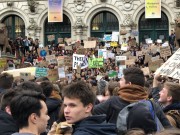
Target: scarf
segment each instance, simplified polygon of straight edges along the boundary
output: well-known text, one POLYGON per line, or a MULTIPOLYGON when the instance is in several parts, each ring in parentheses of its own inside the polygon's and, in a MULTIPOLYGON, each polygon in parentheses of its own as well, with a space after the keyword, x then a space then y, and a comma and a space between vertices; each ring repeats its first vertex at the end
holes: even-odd
POLYGON ((118 93, 121 99, 122 99, 131 103, 136 102, 140 100, 143 100, 148 99, 148 95, 147 92, 144 87, 137 85, 130 85, 128 86, 127 86, 120 88, 118 93))

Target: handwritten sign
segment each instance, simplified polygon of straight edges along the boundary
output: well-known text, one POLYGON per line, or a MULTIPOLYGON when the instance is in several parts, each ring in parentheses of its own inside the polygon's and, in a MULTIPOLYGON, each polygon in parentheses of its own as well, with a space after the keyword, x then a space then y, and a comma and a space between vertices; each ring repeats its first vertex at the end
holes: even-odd
POLYGON ((77 65, 78 65, 82 68, 81 69, 87 68, 88 66, 88 62, 87 57, 84 56, 86 55, 83 55, 73 54, 73 69, 77 69, 77 65))
POLYGON ((58 69, 49 69, 48 72, 48 76, 47 76, 50 81, 53 82, 57 81, 59 76, 58 75, 58 69))
POLYGON ((95 48, 96 46, 96 41, 84 41, 84 48, 95 48))
POLYGON ((171 51, 169 46, 164 46, 166 47, 160 47, 160 53, 161 57, 165 57, 164 58, 168 56, 171 56, 171 51))
POLYGON ((177 79, 180 79, 180 48, 164 63, 155 73, 155 74, 160 73, 162 75, 163 75, 177 79))
POLYGON ((87 67, 92 68, 102 68, 104 64, 104 62, 103 58, 92 58, 94 59, 90 58, 89 57, 88 62, 89 66, 87 67))
POLYGON ((38 77, 36 78, 41 77, 47 77, 48 75, 48 68, 36 68, 35 73, 35 77, 38 77))

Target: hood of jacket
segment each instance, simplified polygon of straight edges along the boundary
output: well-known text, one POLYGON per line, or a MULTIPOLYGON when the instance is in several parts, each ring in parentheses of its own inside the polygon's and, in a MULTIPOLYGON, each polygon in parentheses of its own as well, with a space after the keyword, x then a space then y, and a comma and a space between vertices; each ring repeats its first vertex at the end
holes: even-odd
POLYGON ((13 133, 18 132, 18 128, 16 123, 12 116, 5 112, 1 110, 0 111, 0 135, 11 135, 13 133))
POLYGON ((48 113, 50 113, 54 111, 58 108, 60 108, 60 107, 62 103, 62 101, 57 99, 51 98, 46 98, 46 104, 48 109, 48 113))
POLYGON ((95 116, 90 116, 86 118, 79 122, 78 122, 74 125, 73 126, 73 135, 81 135, 85 134, 90 135, 88 134, 93 135, 115 135, 116 133, 116 128, 115 124, 106 123, 105 120, 106 122, 106 115, 93 115, 95 116))
POLYGON ((164 108, 163 109, 163 110, 165 113, 171 110, 180 110, 180 102, 175 102, 177 103, 173 103, 169 105, 164 108))

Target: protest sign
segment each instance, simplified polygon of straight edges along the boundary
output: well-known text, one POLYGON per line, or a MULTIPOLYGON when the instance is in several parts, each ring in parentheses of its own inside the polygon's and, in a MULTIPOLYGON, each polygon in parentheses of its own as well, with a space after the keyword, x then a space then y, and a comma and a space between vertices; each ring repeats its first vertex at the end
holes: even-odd
POLYGON ((108 77, 116 77, 118 74, 116 71, 110 70, 108 74, 108 77))
POLYGON ((65 50, 72 50, 72 46, 65 46, 65 50))
POLYGON ((118 45, 118 42, 112 42, 111 41, 110 46, 115 47, 119 46, 118 45))
POLYGON ((63 44, 63 38, 58 38, 58 42, 59 44, 63 44))
POLYGON ((140 69, 143 71, 144 75, 150 75, 150 72, 149 67, 145 67, 140 69))
POLYGON ((105 42, 105 47, 107 48, 111 46, 110 42, 105 42))
POLYGON ((47 67, 48 66, 48 62, 44 60, 41 60, 38 65, 40 67, 47 67))
POLYGON ((112 32, 112 36, 111 41, 115 41, 118 42, 119 38, 119 32, 112 32))
POLYGON ((149 65, 149 70, 152 71, 156 71, 161 65, 161 63, 165 62, 161 59, 155 61, 149 62, 148 67, 149 65))
POLYGON ((126 65, 119 65, 119 69, 118 78, 122 78, 123 76, 123 70, 126 69, 126 65))
POLYGON ((20 72, 20 79, 23 79, 25 81, 29 81, 32 77, 31 78, 31 73, 27 72, 20 72))
POLYGON ((96 41, 84 41, 84 48, 95 48, 96 46, 96 41))
POLYGON ((125 60, 127 60, 127 56, 116 56, 116 66, 123 65, 125 65, 125 60))
POLYGON ((180 49, 179 49, 163 64, 155 73, 155 74, 160 73, 158 74, 166 76, 171 77, 176 79, 180 79, 180 49))
POLYGON ((77 54, 85 54, 86 50, 85 48, 78 48, 77 50, 77 54))
POLYGON ((131 56, 131 52, 129 51, 127 52, 122 54, 122 56, 127 56, 127 57, 131 56))
POLYGON ((105 49, 98 49, 98 58, 102 58, 107 59, 107 50, 105 49))
POLYGON ((129 60, 133 60, 135 62, 137 58, 136 56, 128 56, 129 60))
POLYGON ((64 65, 64 56, 58 56, 57 60, 59 68, 60 67, 64 65))
POLYGON ((164 57, 171 56, 171 51, 169 46, 164 46, 166 47, 160 47, 160 53, 161 57, 166 58, 164 57))
POLYGON ((67 44, 67 45, 71 45, 72 39, 70 38, 66 38, 64 39, 67 44))
POLYGON ((60 44, 57 46, 61 47, 65 47, 65 44, 60 44))
POLYGON ((159 60, 160 56, 159 58, 159 55, 158 55, 154 57, 151 57, 151 61, 155 61, 159 60))
POLYGON ((144 64, 145 64, 151 61, 152 56, 147 54, 145 55, 144 64))
POLYGON ((142 56, 143 55, 142 51, 136 51, 136 56, 142 56))
POLYGON ((108 52, 107 55, 108 58, 110 58, 114 59, 115 58, 115 54, 110 52, 108 52))
POLYGON ((37 67, 35 71, 35 77, 38 77, 36 78, 41 77, 47 77, 48 75, 48 68, 41 68, 37 67))
POLYGON ((59 78, 65 78, 66 77, 65 72, 65 71, 64 67, 60 67, 59 69, 58 67, 58 72, 59 78))
POLYGON ((55 56, 56 55, 47 55, 46 57, 46 61, 50 64, 57 64, 57 60, 55 56))
POLYGON ((64 57, 64 65, 70 67, 72 67, 72 57, 66 57, 68 56, 64 57))
POLYGON ((112 37, 112 35, 105 34, 103 40, 106 41, 111 41, 112 37))
POLYGON ((123 51, 127 51, 128 49, 128 47, 126 46, 121 46, 121 50, 123 51))
POLYGON ((7 59, 5 58, 1 58, 0 61, 0 68, 4 68, 5 67, 7 63, 7 59))
POLYGON ((52 41, 55 40, 55 35, 49 35, 47 36, 48 40, 48 41, 52 41))
POLYGON ((103 67, 104 63, 103 58, 89 58, 88 61, 89 66, 87 67, 92 68, 99 68, 103 67))
POLYGON ((77 66, 77 73, 80 74, 81 72, 81 68, 78 64, 77 66))
POLYGON ((135 65, 135 63, 133 59, 129 60, 125 60, 125 65, 135 65))
POLYGON ((58 70, 59 69, 49 69, 48 72, 48 76, 47 76, 50 81, 53 82, 57 81, 59 79, 58 70))
POLYGON ((88 61, 87 57, 84 56, 86 55, 83 55, 73 54, 73 69, 77 69, 77 65, 78 65, 82 68, 81 69, 87 68, 88 66, 88 61))
POLYGON ((105 76, 99 75, 97 75, 96 80, 99 81, 105 76))

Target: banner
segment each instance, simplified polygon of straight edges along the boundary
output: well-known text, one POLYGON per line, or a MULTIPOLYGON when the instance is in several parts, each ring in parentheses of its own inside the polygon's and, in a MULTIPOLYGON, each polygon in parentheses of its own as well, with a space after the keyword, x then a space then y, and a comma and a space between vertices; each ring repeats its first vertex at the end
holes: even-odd
POLYGON ((161 0, 145 0, 145 18, 161 18, 161 0))
POLYGON ((103 58, 92 58, 94 59, 90 58, 89 57, 88 62, 89 66, 87 67, 92 68, 102 68, 104 64, 103 58))
POLYGON ((20 72, 20 79, 23 79, 25 81, 30 81, 28 80, 33 79, 33 77, 31 77, 31 73, 27 72, 20 72))
POLYGON ((155 74, 160 73, 158 74, 163 75, 177 79, 180 79, 180 49, 179 49, 163 64, 155 73, 155 74))
POLYGON ((63 20, 63 0, 48 0, 48 22, 62 22, 63 20))
POLYGON ((77 69, 77 65, 78 65, 82 68, 81 69, 87 68, 88 66, 88 58, 84 56, 86 55, 83 55, 73 54, 73 69, 77 69))

